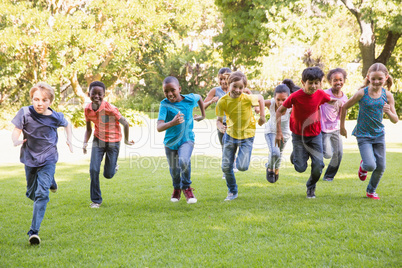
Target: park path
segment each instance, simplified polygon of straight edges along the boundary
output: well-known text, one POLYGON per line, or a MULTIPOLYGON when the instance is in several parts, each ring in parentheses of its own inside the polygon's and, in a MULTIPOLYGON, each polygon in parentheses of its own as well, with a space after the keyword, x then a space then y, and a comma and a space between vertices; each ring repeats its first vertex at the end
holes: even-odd
MULTIPOLYGON (((135 140, 135 145, 129 146, 121 144, 120 161, 131 161, 140 157, 147 156, 165 156, 164 148, 163 144, 164 132, 160 133, 156 131, 156 119, 148 119, 142 127, 136 126, 130 128, 130 138, 135 140)), ((204 120, 200 122, 194 122, 194 130, 196 138, 193 156, 214 156, 221 157, 221 147, 218 140, 216 125, 216 120, 204 120)), ((90 159, 90 149, 85 156, 81 150, 85 129, 83 128, 77 128, 73 129, 73 139, 74 153, 70 153, 65 143, 65 137, 64 130, 61 128, 59 132, 59 141, 58 145, 59 155, 59 162, 64 162, 68 163, 81 162, 90 159)), ((19 157, 20 147, 13 147, 11 139, 11 131, 7 130, 0 130, 0 143, 1 147, 0 160, 0 164, 19 163, 19 157)), ((386 132, 386 143, 402 143, 402 123, 393 124, 388 120, 384 120, 386 132)), ((256 134, 253 149, 253 156, 267 157, 268 151, 264 135, 264 127, 257 126, 256 134)), ((346 140, 343 136, 344 149, 358 150, 356 139, 350 135, 357 121, 354 120, 345 122, 349 137, 346 140)), ((292 149, 291 142, 288 142, 284 152, 285 157, 289 155, 292 149)), ((386 151, 393 151, 402 152, 401 148, 390 148, 386 151)))

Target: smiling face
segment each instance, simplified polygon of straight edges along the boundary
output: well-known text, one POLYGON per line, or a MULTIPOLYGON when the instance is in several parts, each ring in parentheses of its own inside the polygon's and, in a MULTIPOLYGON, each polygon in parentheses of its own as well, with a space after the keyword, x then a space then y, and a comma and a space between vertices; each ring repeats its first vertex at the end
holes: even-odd
POLYGON ((370 72, 367 76, 367 78, 370 82, 370 85, 373 89, 378 90, 382 88, 386 82, 388 78, 388 77, 384 72, 380 71, 372 71, 374 72, 370 72))
POLYGON ((345 80, 345 79, 342 73, 335 73, 331 75, 331 79, 330 84, 333 90, 334 89, 336 91, 340 91, 344 84, 345 80))
POLYGON ((221 85, 222 90, 226 92, 228 88, 227 81, 227 73, 223 73, 225 74, 219 74, 218 76, 219 82, 220 87, 221 85))
POLYGON ((48 109, 52 102, 51 102, 49 94, 44 90, 38 89, 33 93, 32 100, 32 104, 34 108, 35 111, 39 114, 46 115, 51 114, 51 111, 48 109))
POLYGON ((241 81, 232 82, 229 86, 230 97, 234 98, 238 98, 243 92, 244 88, 244 84, 243 81, 239 80, 241 81))
POLYGON ((177 83, 166 83, 168 84, 163 84, 163 89, 165 97, 171 102, 180 102, 182 99, 181 94, 180 96, 181 88, 177 83))
POLYGON ((104 98, 105 94, 105 92, 103 88, 99 86, 94 86, 90 89, 89 94, 89 96, 93 104, 99 107, 101 104, 104 98))
POLYGON ((320 79, 317 79, 313 80, 306 80, 305 83, 302 79, 303 89, 306 94, 310 94, 310 95, 314 93, 319 89, 321 88, 321 81, 320 79))

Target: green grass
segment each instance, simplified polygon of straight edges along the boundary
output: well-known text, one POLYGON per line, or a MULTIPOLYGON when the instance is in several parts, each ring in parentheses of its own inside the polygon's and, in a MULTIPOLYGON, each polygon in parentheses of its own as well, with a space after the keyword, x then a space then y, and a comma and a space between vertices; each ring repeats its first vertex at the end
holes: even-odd
POLYGON ((198 203, 191 205, 186 204, 184 198, 178 203, 169 202, 172 188, 165 157, 132 159, 131 163, 121 160, 119 173, 111 180, 101 179, 101 187, 104 200, 101 209, 90 209, 88 163, 70 164, 58 164, 56 173, 59 189, 56 194, 50 193, 50 199, 40 233, 42 241, 41 246, 29 246, 26 234, 30 226, 32 202, 24 196, 25 178, 22 165, 2 165, 0 179, 0 231, 0 267, 91 267, 95 266, 118 267, 384 267, 402 267, 402 224, 401 193, 402 153, 387 153, 387 169, 377 190, 382 200, 370 200, 364 196, 367 183, 356 179, 356 169, 360 156, 356 153, 346 153, 338 175, 333 182, 319 181, 316 192, 317 198, 312 200, 306 198, 305 187, 309 172, 298 174, 289 166, 282 169, 278 183, 271 184, 266 181, 263 163, 253 163, 249 171, 236 173, 239 190, 239 198, 231 202, 224 202, 227 190, 219 168, 220 158, 199 157, 193 159, 192 179, 198 203), (152 163, 159 163, 158 167, 154 170, 152 163))

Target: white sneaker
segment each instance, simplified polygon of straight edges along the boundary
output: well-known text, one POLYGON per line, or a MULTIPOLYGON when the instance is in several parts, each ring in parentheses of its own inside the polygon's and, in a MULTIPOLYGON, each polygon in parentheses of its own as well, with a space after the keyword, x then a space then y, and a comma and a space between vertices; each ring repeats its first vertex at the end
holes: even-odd
POLYGON ((94 203, 94 202, 90 204, 90 207, 93 208, 99 208, 101 205, 101 203, 94 203))
POLYGON ((231 201, 237 198, 238 197, 238 193, 234 194, 230 192, 228 192, 228 194, 225 200, 223 201, 231 201))
POLYGON ((223 174, 222 179, 225 180, 226 179, 225 174, 223 174))

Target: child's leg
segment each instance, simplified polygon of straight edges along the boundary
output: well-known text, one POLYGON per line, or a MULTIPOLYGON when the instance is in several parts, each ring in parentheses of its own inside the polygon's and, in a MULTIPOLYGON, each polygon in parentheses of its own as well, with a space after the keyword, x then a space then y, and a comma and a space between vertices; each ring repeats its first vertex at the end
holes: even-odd
MULTIPOLYGON (((386 149, 384 135, 381 135, 383 136, 374 139, 372 145, 373 153, 375 160, 376 166, 371 176, 369 183, 367 187, 367 192, 369 193, 373 193, 375 192, 378 185, 385 170, 386 166, 386 149)), ((364 159, 363 162, 364 164, 364 159)))
POLYGON ((169 170, 171 175, 174 189, 181 189, 180 171, 178 150, 173 150, 165 146, 165 152, 169 166, 169 170))
POLYGON ((325 159, 329 159, 333 156, 334 150, 333 152, 333 147, 331 141, 332 133, 327 133, 323 132, 321 133, 322 135, 323 153, 325 159))
MULTIPOLYGON (((330 143, 332 152, 333 152, 331 160, 329 164, 325 173, 324 178, 334 178, 337 173, 342 159, 343 153, 343 145, 342 140, 340 136, 340 132, 339 131, 335 131, 335 132, 330 133, 330 143)), ((325 155, 325 149, 324 150, 324 157, 325 155)), ((325 145, 323 145, 324 147, 325 148, 325 145)))
POLYGON ((307 151, 304 146, 304 141, 305 137, 292 133, 293 154, 293 162, 295 170, 300 173, 304 172, 307 168, 307 163, 309 156, 308 152, 307 151))
POLYGON ((251 158, 251 153, 252 153, 254 137, 253 137, 245 139, 239 140, 240 142, 239 147, 239 151, 236 160, 236 164, 237 168, 241 171, 245 171, 248 170, 251 158))
POLYGON ((49 198, 49 189, 53 180, 55 172, 55 164, 49 164, 42 167, 37 168, 36 177, 37 183, 37 187, 35 193, 35 197, 33 209, 33 215, 31 227, 31 230, 35 232, 39 232, 40 226, 45 214, 46 209, 49 198))
POLYGON ((100 170, 101 163, 105 152, 105 146, 104 142, 99 142, 98 138, 94 137, 93 141, 92 152, 91 150, 90 172, 91 183, 90 188, 90 194, 92 202, 99 204, 103 203, 102 202, 102 201, 99 178, 100 170))
POLYGON ((307 188, 310 189, 315 189, 317 181, 319 180, 322 173, 322 169, 324 168, 323 156, 322 143, 322 137, 321 132, 319 135, 312 137, 305 137, 304 136, 306 149, 311 159, 311 174, 309 179, 306 184, 307 188))
POLYGON ((237 141, 237 140, 233 138, 226 134, 224 136, 223 154, 222 159, 222 170, 225 175, 226 180, 229 191, 230 192, 236 195, 238 191, 235 176, 233 170, 233 165, 236 151, 238 146, 237 141))
POLYGON ((37 167, 31 167, 25 166, 25 170, 27 185, 26 197, 27 197, 33 201, 35 200, 35 192, 37 188, 38 183, 37 180, 37 167))
POLYGON ((186 189, 190 187, 191 183, 191 156, 194 146, 194 142, 192 141, 187 141, 180 146, 178 150, 178 158, 180 170, 180 174, 182 186, 182 189, 186 189))
MULTIPOLYGON (((279 155, 275 163, 274 164, 275 170, 279 170, 282 158, 282 153, 288 140, 289 139, 284 139, 284 143, 283 141, 281 145, 279 148, 279 155)), ((275 141, 275 137, 274 135, 274 139, 275 141)))
POLYGON ((269 151, 268 162, 268 167, 267 165, 268 170, 274 170, 277 162, 280 157, 280 148, 278 148, 275 144, 275 140, 276 134, 272 133, 268 133, 264 135, 268 146, 269 151))
POLYGON ((106 147, 105 150, 106 155, 105 159, 104 172, 103 174, 105 178, 110 179, 114 176, 116 172, 116 168, 119 152, 120 146, 120 142, 109 142, 106 147))

